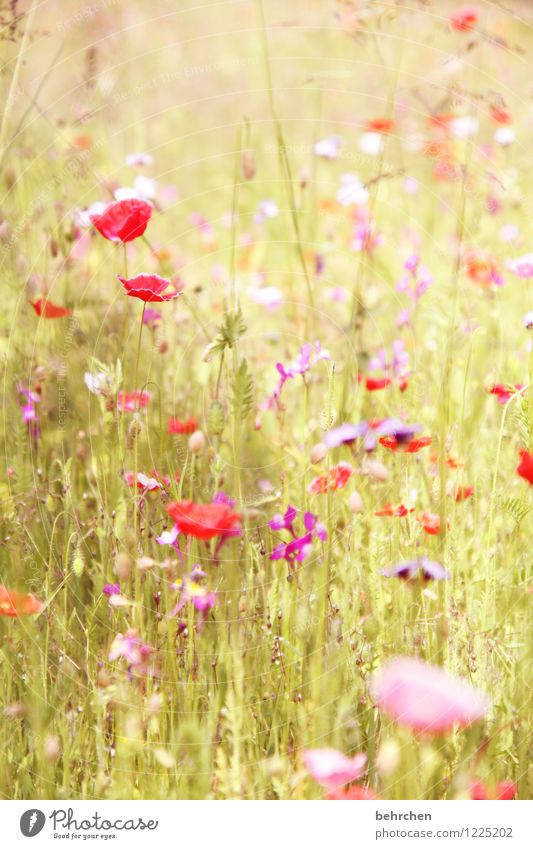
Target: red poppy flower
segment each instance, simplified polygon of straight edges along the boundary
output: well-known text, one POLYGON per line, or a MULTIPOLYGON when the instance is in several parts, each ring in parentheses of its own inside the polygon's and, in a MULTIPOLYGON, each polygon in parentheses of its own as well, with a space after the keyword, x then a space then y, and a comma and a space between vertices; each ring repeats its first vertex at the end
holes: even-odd
POLYGON ((110 241, 115 242, 127 243, 143 235, 153 211, 153 205, 140 199, 133 198, 110 203, 101 214, 91 214, 91 221, 100 234, 110 241))
POLYGON ((497 396, 498 403, 503 404, 507 403, 514 394, 522 391, 525 387, 521 384, 514 385, 494 384, 488 392, 497 396))
POLYGON ((516 469, 516 473, 532 485, 533 485, 533 455, 526 450, 519 451, 520 461, 516 469))
POLYGON ((367 801, 376 800, 377 797, 373 790, 361 786, 354 783, 353 785, 341 788, 326 794, 326 800, 363 800, 367 801))
POLYGON ((371 119, 365 123, 365 130, 372 132, 386 134, 392 132, 395 126, 393 119, 383 118, 374 118, 376 119, 371 119))
POLYGON ((383 389, 387 387, 392 383, 391 379, 387 377, 381 378, 366 378, 365 382, 365 386, 368 391, 375 391, 383 389))
POLYGON ((35 301, 30 303, 38 316, 50 319, 66 317, 72 314, 72 310, 55 304, 49 300, 39 297, 35 301))
POLYGON ((466 272, 472 281, 483 288, 487 288, 493 285, 501 285, 502 280, 500 275, 496 258, 490 251, 479 249, 471 249, 465 254, 464 263, 466 272))
POLYGON ((0 586, 0 616, 17 617, 23 615, 32 615, 40 612, 44 604, 31 594, 25 594, 15 591, 8 590, 4 586, 0 586))
POLYGON ((489 113, 492 120, 496 123, 502 125, 506 125, 512 123, 512 118, 510 113, 504 108, 493 104, 490 108, 489 113))
POLYGON ((203 540, 207 540, 238 530, 241 517, 239 513, 235 513, 228 505, 223 503, 199 504, 189 501, 182 501, 168 504, 167 511, 182 533, 203 540))
POLYGON ((427 533, 431 535, 438 535, 440 532, 440 519, 439 515, 428 511, 425 511, 416 517, 416 521, 420 524, 427 533))
MULTIPOLYGON (((445 458, 445 463, 448 468, 455 469, 463 468, 465 464, 457 460, 453 456, 449 456, 445 458)), ((438 464, 439 460, 439 455, 435 453, 432 453, 429 458, 431 463, 438 464)))
POLYGON ((474 28, 478 21, 478 11, 476 7, 472 5, 466 5, 458 9, 457 9, 450 14, 449 19, 452 28, 458 31, 465 32, 471 31, 474 28))
POLYGON ((308 488, 308 494, 325 494, 328 490, 332 491, 344 488, 353 473, 353 469, 350 464, 342 462, 329 470, 329 480, 326 474, 314 478, 308 488))
POLYGON ((440 129, 444 130, 448 130, 449 126, 451 122, 455 117, 453 113, 439 113, 428 116, 428 121, 431 126, 440 129))
POLYGON ((511 800, 515 797, 517 790, 516 786, 513 781, 506 780, 498 783, 494 786, 490 787, 483 782, 475 780, 470 783, 470 798, 473 800, 511 800))
POLYGON ((386 448, 394 452, 399 451, 406 453, 417 453, 423 448, 432 444, 432 437, 425 437, 413 438, 404 442, 397 440, 395 436, 386 436, 379 439, 380 444, 386 448))
POLYGON ((191 417, 185 420, 181 420, 176 418, 170 418, 168 425, 168 432, 171 434, 193 434, 198 428, 198 424, 196 419, 191 417))
POLYGON ((456 502, 460 502, 468 499, 473 496, 474 492, 474 486, 456 486, 454 493, 454 497, 456 502))
POLYGON ((119 410, 127 412, 133 412, 138 409, 148 406, 151 398, 150 393, 137 391, 133 392, 119 392, 117 398, 117 406, 119 410))
POLYGON ((391 504, 386 504, 377 511, 376 510, 374 515, 381 517, 385 516, 388 517, 398 517, 402 518, 406 516, 410 513, 414 512, 414 508, 411 507, 409 508, 402 504, 395 506, 391 504))
POLYGON ((179 296, 181 292, 173 288, 167 293, 163 294, 168 287, 172 287, 172 283, 168 280, 158 275, 139 274, 131 278, 125 278, 119 275, 116 275, 124 287, 128 296, 135 297, 145 302, 163 302, 171 300, 179 296))

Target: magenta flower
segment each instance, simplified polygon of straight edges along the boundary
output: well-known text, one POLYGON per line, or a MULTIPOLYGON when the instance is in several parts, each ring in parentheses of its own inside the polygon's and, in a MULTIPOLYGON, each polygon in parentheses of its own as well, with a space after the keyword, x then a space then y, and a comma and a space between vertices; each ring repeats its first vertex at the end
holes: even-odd
POLYGON ((524 279, 528 279, 533 277, 533 252, 516 259, 507 261, 506 265, 509 270, 518 276, 524 279))
POLYGON ((307 770, 312 778, 330 791, 334 790, 359 779, 364 772, 367 759, 364 754, 359 754, 352 758, 346 756, 342 753, 332 748, 324 748, 322 749, 305 749, 302 754, 302 759, 307 770))
POLYGON ((463 728, 482 718, 488 709, 488 702, 485 696, 474 688, 466 681, 453 675, 438 667, 426 663, 416 658, 398 657, 387 662, 373 677, 371 686, 373 698, 380 709, 391 716, 400 724, 419 732, 438 735, 457 727, 463 728))
POLYGON ((279 399, 284 385, 287 380, 295 378, 299 375, 303 376, 310 371, 320 360, 329 360, 330 356, 328 352, 322 348, 320 342, 316 341, 314 346, 307 342, 300 350, 299 354, 292 366, 286 367, 281 363, 275 364, 280 376, 279 381, 271 396, 261 405, 261 409, 266 410, 279 405, 279 399))
POLYGON ((103 588, 102 592, 109 597, 113 595, 120 595, 120 585, 117 581, 117 583, 110 584, 112 583, 106 583, 103 588))
POLYGON ((296 562, 302 562, 308 556, 312 549, 313 538, 317 538, 322 542, 327 539, 327 532, 325 526, 318 522, 318 517, 310 512, 304 513, 304 522, 305 534, 298 536, 293 526, 297 516, 297 510, 289 505, 284 515, 276 514, 268 524, 271 529, 276 531, 283 530, 288 530, 292 537, 291 542, 281 542, 275 547, 270 556, 271 560, 285 559, 290 567, 296 562))

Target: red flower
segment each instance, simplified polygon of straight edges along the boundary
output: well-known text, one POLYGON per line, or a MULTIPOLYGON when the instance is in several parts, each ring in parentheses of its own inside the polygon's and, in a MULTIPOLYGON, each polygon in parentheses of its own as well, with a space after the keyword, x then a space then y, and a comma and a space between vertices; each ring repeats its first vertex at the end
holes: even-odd
POLYGON ((474 28, 478 21, 478 11, 476 7, 472 5, 466 5, 452 12, 449 17, 450 23, 453 29, 464 32, 470 31, 474 28))
POLYGON ((182 293, 174 288, 170 292, 163 294, 168 287, 173 285, 170 281, 158 275, 139 274, 131 278, 125 278, 119 275, 116 275, 124 287, 128 296, 135 297, 145 302, 162 302, 171 300, 179 296, 182 293))
POLYGON ((472 249, 466 252, 464 259, 465 268, 466 272, 472 281, 483 288, 487 288, 493 285, 501 285, 502 280, 500 275, 496 258, 490 251, 481 249, 472 249))
POLYGON ((512 120, 510 113, 504 108, 496 105, 492 105, 489 111, 491 119, 496 123, 503 125, 510 124, 512 120))
POLYGON ((370 119, 370 120, 366 122, 365 127, 366 131, 378 133, 387 134, 393 131, 395 125, 393 119, 383 118, 370 119))
POLYGON ((533 455, 525 449, 519 452, 520 461, 516 469, 516 473, 521 477, 526 480, 533 486, 533 455))
POLYGON ((425 511, 416 517, 416 521, 420 524, 427 533, 431 535, 438 535, 440 532, 440 519, 439 515, 428 511, 425 511))
POLYGON ((167 511, 182 533, 199 539, 206 540, 238 530, 241 517, 239 513, 235 513, 228 505, 223 503, 199 504, 190 501, 172 502, 168 505, 167 511))
POLYGON ((328 800, 362 800, 369 801, 377 799, 377 797, 373 790, 361 786, 354 783, 353 785, 338 789, 327 794, 325 798, 328 800))
POLYGON ((503 404, 507 403, 513 395, 522 391, 525 387, 521 384, 514 385, 494 384, 489 391, 492 394, 497 395, 498 403, 503 404))
POLYGON ((473 800, 511 800, 515 797, 517 789, 513 782, 508 780, 500 782, 490 788, 483 782, 475 780, 470 782, 470 798, 473 800))
POLYGON ((410 513, 414 511, 414 508, 407 508, 405 505, 401 504, 394 506, 390 504, 385 504, 379 511, 375 511, 375 515, 381 517, 383 516, 398 517, 402 518, 406 516, 410 513))
POLYGON ((379 439, 380 444, 392 451, 401 451, 405 453, 417 453, 423 448, 432 444, 432 437, 427 437, 413 438, 404 442, 398 441, 395 436, 387 436, 379 439))
POLYGON ((127 392, 119 391, 117 398, 117 406, 119 410, 127 412, 134 412, 137 408, 139 409, 145 407, 149 404, 151 398, 150 393, 137 391, 133 392, 127 392))
POLYGON ((454 497, 456 502, 460 502, 469 499, 474 493, 474 486, 456 486, 454 493, 454 497))
POLYGON ((196 419, 191 417, 185 420, 181 420, 176 418, 170 418, 168 426, 168 432, 171 434, 193 434, 197 429, 198 424, 196 419))
POLYGON ((127 243, 143 235, 152 214, 153 206, 145 201, 133 198, 120 201, 113 202, 108 205, 102 214, 92 214, 91 221, 100 234, 110 241, 127 243))
POLYGON ((32 615, 40 612, 44 604, 31 594, 27 595, 19 592, 6 589, 4 586, 0 586, 0 616, 17 617, 23 615, 32 615))
POLYGON ((30 303, 38 316, 50 319, 66 317, 72 314, 72 310, 55 304, 49 300, 39 297, 35 301, 30 303))
POLYGON ((381 378, 366 378, 365 386, 368 391, 374 391, 383 389, 387 387, 392 383, 391 379, 387 377, 381 378))
POLYGON ((353 473, 353 469, 348 463, 342 462, 329 470, 329 480, 326 474, 314 478, 308 488, 308 494, 324 494, 329 490, 331 491, 344 488, 353 473))

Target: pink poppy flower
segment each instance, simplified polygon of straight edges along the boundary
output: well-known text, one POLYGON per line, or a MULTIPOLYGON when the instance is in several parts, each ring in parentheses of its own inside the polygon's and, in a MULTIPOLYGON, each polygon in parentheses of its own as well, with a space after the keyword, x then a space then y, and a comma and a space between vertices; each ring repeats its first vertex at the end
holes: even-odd
POLYGON ((122 411, 129 412, 135 412, 136 408, 142 408, 148 406, 151 397, 149 393, 137 390, 133 392, 126 392, 120 391, 117 396, 117 408, 122 411))
POLYGON ((388 661, 372 678, 372 694, 379 708, 394 718, 399 724, 407 726, 413 730, 430 734, 440 734, 449 730, 456 726, 465 727, 482 718, 487 711, 488 703, 486 697, 464 680, 452 675, 441 668, 426 663, 416 658, 398 657, 388 661))
POLYGON ((363 774, 367 760, 365 754, 359 754, 352 758, 346 756, 342 753, 332 748, 325 748, 321 749, 307 749, 303 751, 302 756, 305 767, 314 780, 331 791, 357 780, 363 774))
POLYGON ((130 198, 113 202, 107 205, 102 213, 89 215, 91 222, 101 235, 113 242, 127 243, 143 235, 153 212, 153 207, 151 203, 135 198, 130 198))
POLYGON ((175 289, 170 281, 156 274, 139 274, 134 277, 127 278, 117 275, 125 290, 128 296, 137 298, 145 302, 163 302, 171 300, 179 296, 182 292, 175 289), (170 287, 169 291, 164 293, 170 287))

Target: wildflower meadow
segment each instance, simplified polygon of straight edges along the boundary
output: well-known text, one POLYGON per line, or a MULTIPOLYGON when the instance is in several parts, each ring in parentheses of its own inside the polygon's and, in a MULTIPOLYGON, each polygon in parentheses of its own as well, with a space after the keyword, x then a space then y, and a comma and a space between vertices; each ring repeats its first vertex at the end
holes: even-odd
POLYGON ((93 0, 0 3, 2 115, 0 126, 1 391, 0 534, 0 796, 12 800, 526 800, 531 798, 533 443, 533 246, 531 189, 533 3, 519 0, 466 4, 450 0, 179 0, 93 0))

